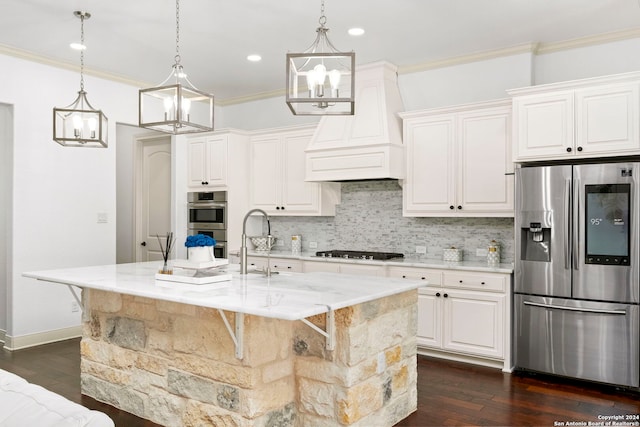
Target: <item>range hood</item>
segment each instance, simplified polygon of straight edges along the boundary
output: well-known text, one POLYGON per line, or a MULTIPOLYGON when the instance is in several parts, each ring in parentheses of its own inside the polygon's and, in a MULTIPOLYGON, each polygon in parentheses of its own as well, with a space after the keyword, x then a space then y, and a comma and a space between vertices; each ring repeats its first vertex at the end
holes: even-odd
POLYGON ((403 105, 397 83, 397 67, 387 62, 378 62, 360 66, 356 69, 355 82, 355 116, 323 116, 306 150, 306 181, 336 181, 394 179, 404 179, 404 147, 402 143, 402 123, 398 113, 403 111, 403 105))

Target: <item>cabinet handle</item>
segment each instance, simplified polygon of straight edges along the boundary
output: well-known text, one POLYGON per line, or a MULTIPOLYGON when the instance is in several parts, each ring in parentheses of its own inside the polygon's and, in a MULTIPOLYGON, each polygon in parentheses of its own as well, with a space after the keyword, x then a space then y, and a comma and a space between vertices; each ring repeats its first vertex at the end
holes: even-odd
POLYGON ((276 210, 280 210, 280 207, 278 206, 277 205, 276 210))
POLYGON ((571 152, 572 151, 571 147, 567 147, 566 150, 567 152, 571 152))
POLYGON ((292 267, 291 266, 287 266, 287 269, 291 269, 292 267))
POLYGON ((451 204, 449 208, 452 210, 454 209, 454 206, 452 205, 451 204))
POLYGON ((581 152, 583 149, 580 145, 578 148, 577 146, 577 151, 581 152))
POLYGON ((457 208, 458 210, 462 210, 462 206, 460 205, 458 205, 457 208))
POLYGON ((443 295, 446 299, 448 296, 448 294, 446 293, 443 295))
POLYGON ((481 285, 485 285, 485 282, 483 281, 482 280, 481 285))
POLYGON ((406 275, 402 275, 402 278, 405 279, 406 277, 406 275))
POLYGON ((147 241, 142 241, 140 245, 144 247, 145 247, 147 243, 145 242, 147 241))
POLYGON ((436 297, 440 297, 442 295, 438 292, 434 295, 436 295, 436 297))
POLYGON ((463 280, 459 280, 459 283, 463 283, 463 280))
POLYGON ((425 280, 426 278, 425 277, 421 277, 421 280, 425 280))
POLYGON ((280 208, 283 210, 285 210, 285 207, 283 206, 280 208))

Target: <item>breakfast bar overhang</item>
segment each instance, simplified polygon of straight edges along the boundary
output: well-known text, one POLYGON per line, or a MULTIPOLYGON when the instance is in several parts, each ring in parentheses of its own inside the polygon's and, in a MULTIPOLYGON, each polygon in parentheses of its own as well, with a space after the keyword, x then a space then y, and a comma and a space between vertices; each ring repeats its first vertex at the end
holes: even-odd
POLYGON ((391 426, 415 411, 417 403, 416 366, 417 289, 426 283, 401 279, 342 275, 333 273, 279 274, 269 277, 258 274, 241 275, 229 265, 232 280, 215 285, 183 285, 179 283, 156 281, 155 275, 162 263, 148 262, 30 272, 23 276, 83 289, 83 338, 81 344, 82 393, 136 415, 166 426, 304 426, 308 425, 391 426))

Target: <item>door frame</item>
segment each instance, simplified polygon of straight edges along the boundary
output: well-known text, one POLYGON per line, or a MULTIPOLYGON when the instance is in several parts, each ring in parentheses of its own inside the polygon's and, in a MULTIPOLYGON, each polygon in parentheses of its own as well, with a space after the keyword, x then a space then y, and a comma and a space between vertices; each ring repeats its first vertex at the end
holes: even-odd
MULTIPOLYGON (((134 136, 134 142, 133 165, 134 169, 133 173, 134 179, 133 202, 134 215, 132 239, 131 243, 132 247, 132 254, 135 256, 133 262, 141 262, 141 252, 139 243, 142 239, 141 232, 142 211, 143 173, 143 149, 145 144, 167 139, 169 140, 171 156, 171 197, 172 205, 175 199, 174 190, 174 159, 175 155, 173 137, 170 135, 162 133, 153 133, 151 134, 143 134, 134 136)), ((170 215, 171 229, 174 229, 174 224, 173 209, 170 208, 170 215)))

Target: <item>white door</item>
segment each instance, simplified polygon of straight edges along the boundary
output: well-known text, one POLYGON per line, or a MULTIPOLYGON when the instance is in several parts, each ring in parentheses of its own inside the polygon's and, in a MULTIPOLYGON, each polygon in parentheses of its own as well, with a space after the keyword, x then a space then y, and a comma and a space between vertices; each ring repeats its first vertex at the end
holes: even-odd
POLYGON ((312 135, 312 133, 297 135, 289 135, 284 137, 283 146, 284 165, 282 194, 284 214, 288 213, 300 213, 304 212, 313 213, 319 211, 319 192, 320 184, 312 182, 305 182, 305 175, 306 171, 305 162, 305 150, 312 135))
POLYGON ((171 138, 166 136, 138 141, 138 178, 136 200, 137 211, 136 230, 138 249, 136 253, 136 262, 163 260, 157 235, 162 239, 164 245, 166 235, 171 229, 171 138))

